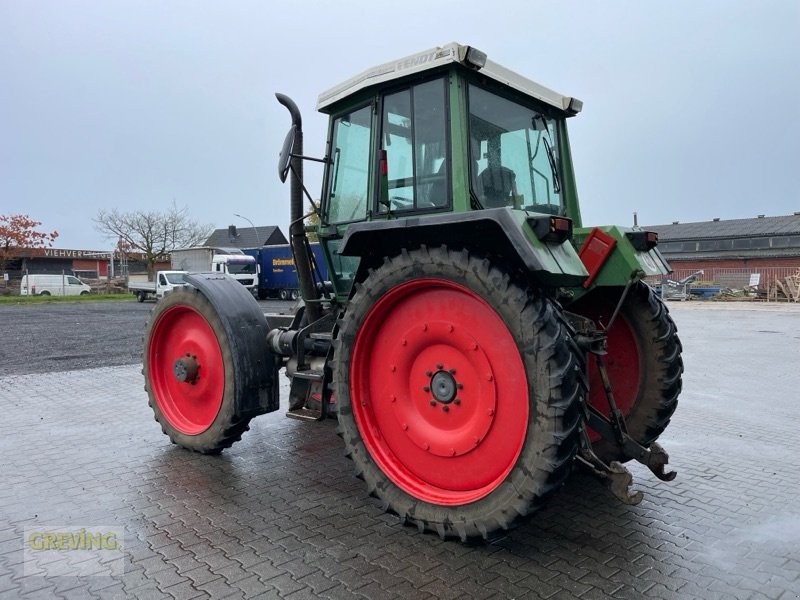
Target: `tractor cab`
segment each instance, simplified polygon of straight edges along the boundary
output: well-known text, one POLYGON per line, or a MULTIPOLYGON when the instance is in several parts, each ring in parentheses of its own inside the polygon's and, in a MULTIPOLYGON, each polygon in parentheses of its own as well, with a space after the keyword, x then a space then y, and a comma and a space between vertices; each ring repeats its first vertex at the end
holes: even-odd
MULTIPOLYGON (((365 241, 343 248, 348 230, 361 236, 395 236, 402 223, 430 221, 431 228, 448 215, 502 208, 570 219, 565 228, 581 224, 565 121, 580 110, 581 101, 555 93, 488 60, 484 54, 471 47, 453 43, 370 69, 319 96, 318 109, 331 116, 322 196, 320 236, 334 266, 334 283, 339 293, 348 294, 360 261, 346 258, 352 252, 363 258, 365 241), (400 223, 353 229, 352 224, 400 221, 400 223)), ((573 252, 567 251, 562 272, 569 278, 587 276, 573 252)), ((473 228, 474 235, 488 235, 485 225, 473 228)), ((429 230, 432 237, 450 234, 429 230)))

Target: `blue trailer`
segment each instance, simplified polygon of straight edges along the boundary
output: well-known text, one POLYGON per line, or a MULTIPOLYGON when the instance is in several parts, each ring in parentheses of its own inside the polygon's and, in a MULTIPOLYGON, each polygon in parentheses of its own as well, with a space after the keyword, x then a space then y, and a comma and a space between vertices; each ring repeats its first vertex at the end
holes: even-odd
MULTIPOLYGON (((270 297, 277 297, 284 300, 295 299, 299 296, 299 288, 296 271, 290 245, 286 244, 280 244, 245 250, 245 253, 255 257, 259 266, 258 287, 258 296, 260 300, 270 297)), ((319 243, 310 243, 312 252, 323 281, 328 279, 327 269, 319 243)))

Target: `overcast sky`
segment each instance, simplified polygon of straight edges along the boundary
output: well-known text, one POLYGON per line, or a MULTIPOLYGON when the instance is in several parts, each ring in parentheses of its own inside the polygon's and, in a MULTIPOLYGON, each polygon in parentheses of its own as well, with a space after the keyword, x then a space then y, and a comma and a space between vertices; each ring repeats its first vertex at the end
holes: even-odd
MULTIPOLYGON (((296 100, 304 116, 306 154, 323 154, 326 119, 314 111, 318 93, 371 66, 451 41, 475 45, 493 60, 562 93, 583 99, 584 111, 568 122, 585 224, 630 224, 635 210, 642 225, 800 212, 800 1, 772 1, 566 2, 374 1, 288 2, 0 0, 0 214, 25 213, 60 232, 57 248, 104 249, 113 244, 93 229, 92 218, 102 207, 160 209, 174 202, 189 206, 194 219, 220 227, 249 225, 236 212, 261 225, 278 225, 287 232, 289 189, 277 180, 276 158, 290 121, 288 114, 274 99, 274 92, 284 92, 296 100)), ((307 166, 307 183, 316 197, 320 187, 319 170, 307 166)))

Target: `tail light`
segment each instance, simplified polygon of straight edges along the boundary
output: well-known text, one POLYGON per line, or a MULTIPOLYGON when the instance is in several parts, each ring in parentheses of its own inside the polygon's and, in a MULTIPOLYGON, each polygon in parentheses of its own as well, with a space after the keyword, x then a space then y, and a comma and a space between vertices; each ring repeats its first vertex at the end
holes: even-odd
POLYGON ((541 216, 529 218, 528 221, 538 239, 544 242, 548 242, 561 243, 572 238, 573 228, 572 220, 566 217, 556 216, 541 216))
POLYGON ((644 252, 648 251, 656 247, 658 243, 658 233, 653 231, 632 231, 626 233, 626 236, 636 250, 644 252))

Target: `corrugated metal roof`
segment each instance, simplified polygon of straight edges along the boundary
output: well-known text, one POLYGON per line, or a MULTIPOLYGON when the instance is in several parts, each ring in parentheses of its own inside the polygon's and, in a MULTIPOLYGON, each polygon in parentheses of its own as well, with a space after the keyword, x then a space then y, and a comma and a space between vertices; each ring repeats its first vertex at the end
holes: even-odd
POLYGON ((277 226, 257 226, 259 227, 235 228, 235 237, 230 236, 230 228, 216 229, 211 235, 205 243, 206 246, 219 247, 256 248, 266 245, 285 244, 289 242, 277 226))
POLYGON ((791 215, 743 219, 738 219, 644 226, 643 229, 655 231, 659 233, 659 241, 685 240, 719 238, 748 237, 775 235, 787 235, 800 234, 800 214, 791 215))
POLYGON ((669 261, 702 260, 719 260, 742 259, 788 258, 800 256, 800 247, 796 248, 791 248, 747 250, 741 251, 737 250, 725 251, 701 252, 669 252, 661 251, 664 257, 669 261))

